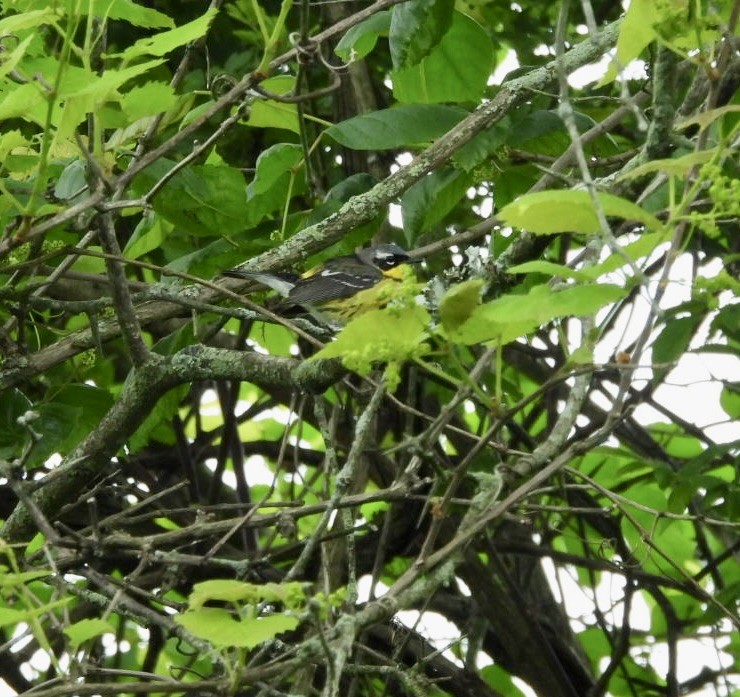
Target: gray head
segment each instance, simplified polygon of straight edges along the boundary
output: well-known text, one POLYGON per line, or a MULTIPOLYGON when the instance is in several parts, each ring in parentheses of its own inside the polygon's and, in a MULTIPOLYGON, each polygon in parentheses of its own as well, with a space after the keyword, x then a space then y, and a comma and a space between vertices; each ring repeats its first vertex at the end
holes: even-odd
POLYGON ((357 252, 357 256, 363 263, 374 266, 382 271, 389 270, 409 261, 410 257, 408 253, 398 245, 394 243, 386 243, 371 247, 362 249, 357 252))

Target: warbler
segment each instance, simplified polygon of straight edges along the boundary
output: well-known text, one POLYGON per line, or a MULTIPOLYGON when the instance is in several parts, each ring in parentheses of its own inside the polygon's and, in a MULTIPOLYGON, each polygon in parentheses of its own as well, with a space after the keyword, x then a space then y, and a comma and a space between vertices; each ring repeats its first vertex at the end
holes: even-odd
POLYGON ((293 273, 273 273, 233 269, 223 272, 227 276, 251 279, 271 288, 284 298, 274 310, 280 312, 299 305, 322 323, 345 322, 362 313, 384 306, 389 300, 389 294, 382 291, 390 284, 401 283, 408 275, 410 255, 397 244, 386 243, 359 249, 353 254, 332 258, 300 275, 293 273))

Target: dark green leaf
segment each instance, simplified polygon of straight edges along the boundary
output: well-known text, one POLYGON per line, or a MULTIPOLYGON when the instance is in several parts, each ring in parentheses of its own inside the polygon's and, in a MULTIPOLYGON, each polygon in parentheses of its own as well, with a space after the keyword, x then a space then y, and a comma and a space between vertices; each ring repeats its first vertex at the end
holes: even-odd
POLYGON ((439 43, 452 24, 455 3, 454 0, 411 0, 393 7, 389 36, 390 51, 394 70, 417 65, 439 43))
POLYGON ((468 172, 485 162, 493 153, 507 143, 510 126, 510 120, 507 116, 478 134, 452 155, 456 166, 468 172))
POLYGON ((470 186, 470 179, 465 173, 450 169, 440 169, 425 177, 408 189, 401 199, 404 233, 408 245, 413 246, 419 235, 430 228, 444 218, 464 197, 470 186))
POLYGON ((464 118, 469 113, 457 107, 422 104, 409 104, 360 115, 339 123, 327 129, 326 134, 342 145, 357 150, 380 150, 424 144, 442 135, 464 118))
POLYGON ((653 345, 653 362, 656 366, 656 376, 663 376, 670 371, 674 362, 684 354, 703 317, 690 317, 672 318, 668 321, 653 345))
MULTIPOLYGON (((166 183, 162 191, 154 198, 153 205, 154 210, 175 225, 177 231, 197 236, 219 236, 237 232, 245 227, 246 188, 243 176, 238 170, 222 165, 201 165, 186 168, 180 171, 166 183)), ((154 163, 135 179, 133 187, 140 196, 144 194, 176 164, 163 158, 154 163)))
POLYGON ((452 25, 439 44, 416 65, 395 71, 391 75, 394 97, 402 103, 430 103, 478 101, 485 88, 493 66, 493 49, 489 36, 483 28, 468 16, 455 12, 452 25))
MULTIPOLYGON (((31 438, 30 432, 23 426, 18 423, 18 419, 34 407, 32 403, 20 390, 14 388, 4 394, 0 402, 0 457, 4 459, 20 458, 31 438)), ((33 421, 29 421, 30 426, 33 427, 33 421)))

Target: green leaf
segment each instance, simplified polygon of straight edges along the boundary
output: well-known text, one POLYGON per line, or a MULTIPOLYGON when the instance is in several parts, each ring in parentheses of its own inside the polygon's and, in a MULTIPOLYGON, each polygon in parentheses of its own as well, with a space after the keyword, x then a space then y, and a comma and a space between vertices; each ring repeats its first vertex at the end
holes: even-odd
POLYGON ((24 611, 12 608, 0 607, 0 627, 4 627, 17 624, 26 621, 28 618, 28 614, 24 611))
POLYGON ((104 620, 97 618, 91 618, 89 619, 84 619, 67 626, 63 630, 64 634, 69 638, 74 650, 86 641, 100 636, 107 633, 114 633, 115 629, 112 624, 104 620))
MULTIPOLYGON (((2 61, 0 64, 0 78, 3 78, 14 70, 24 55, 34 37, 33 35, 30 35, 23 40, 19 42, 11 52, 4 52, 2 61)), ((0 35, 7 36, 5 33, 0 32, 0 35)))
MULTIPOLYGON (((508 225, 524 229, 533 234, 550 234, 566 232, 593 234, 601 230, 595 207, 588 191, 580 190, 567 190, 565 191, 547 191, 525 194, 503 208, 499 213, 499 218, 508 225)), ((661 231, 662 225, 657 218, 632 202, 614 195, 598 192, 596 196, 605 215, 638 221, 651 228, 661 231)))
POLYGON ((660 19, 660 5, 653 0, 632 0, 620 29, 615 56, 603 78, 597 83, 599 87, 609 83, 615 79, 619 71, 639 56, 643 49, 657 37, 654 26, 660 19))
MULTIPOLYGON (((9 460, 21 457, 31 438, 30 432, 18 423, 18 419, 33 408, 33 403, 19 390, 15 388, 5 393, 0 401, 0 458, 9 460)), ((33 421, 29 424, 33 429, 33 421)))
POLYGON ((465 322, 480 303, 481 294, 484 283, 482 279, 474 279, 452 286, 443 296, 439 304, 439 316, 446 331, 453 331, 465 322))
POLYGON ((255 178, 247 187, 247 207, 245 212, 250 224, 255 225, 267 215, 272 212, 282 208, 285 204, 288 193, 291 173, 302 160, 303 154, 301 147, 297 145, 285 143, 277 143, 261 153, 257 160, 255 178))
POLYGON ((402 197, 401 202, 404 234, 408 244, 412 247, 420 234, 426 231, 445 217, 465 196, 471 184, 471 178, 464 173, 453 169, 439 169, 426 176, 407 190, 402 197))
POLYGON ((303 584, 299 582, 294 582, 255 584, 242 581, 225 579, 212 579, 195 584, 188 600, 191 609, 201 609, 207 602, 214 601, 226 602, 237 605, 242 604, 250 604, 255 605, 262 602, 282 603, 293 609, 303 606, 306 600, 306 593, 303 584))
POLYGON ((691 522, 684 520, 670 520, 662 518, 660 514, 669 511, 668 500, 655 482, 643 482, 629 488, 625 495, 626 499, 623 504, 640 528, 636 527, 625 515, 620 519, 623 533, 638 561, 642 562, 645 571, 679 579, 683 577, 681 570, 691 573, 695 562, 694 533, 691 522), (652 543, 649 547, 645 540, 646 533, 652 543), (629 501, 633 501, 641 507, 630 506, 629 501), (653 546, 660 550, 661 554, 654 550, 653 546))
POLYGON ((302 157, 302 150, 299 145, 284 143, 277 143, 261 153, 257 161, 255 178, 247 187, 248 200, 266 193, 275 186, 282 176, 298 163, 302 157))
POLYGON ((18 86, 14 85, 12 90, 6 91, 0 90, 0 121, 14 118, 22 118, 27 121, 43 125, 46 100, 35 84, 28 83, 18 86))
POLYGON ((554 277, 567 278, 584 281, 590 280, 590 275, 586 273, 572 269, 565 265, 543 260, 527 262, 507 268, 507 273, 512 274, 516 274, 539 273, 554 277))
POLYGON ((730 418, 735 420, 740 418, 740 385, 731 383, 725 383, 720 395, 720 405, 730 418))
POLYGON ((144 117, 166 112, 174 108, 178 102, 178 98, 169 84, 161 82, 149 82, 141 86, 133 87, 124 94, 121 100, 121 107, 131 123, 144 117))
POLYGON ((630 261, 635 262, 642 258, 649 256, 658 246, 669 239, 672 234, 672 230, 664 230, 660 232, 648 233, 642 233, 637 240, 621 247, 621 253, 612 252, 604 261, 595 266, 584 269, 579 273, 592 280, 604 274, 609 273, 621 268, 630 261))
POLYGON ((706 111, 702 111, 697 114, 682 120, 676 127, 679 131, 694 125, 699 125, 702 131, 717 119, 722 117, 728 113, 736 113, 740 112, 740 104, 730 104, 706 111))
MULTIPOLYGON (((300 127, 297 112, 297 106, 294 104, 279 102, 265 98, 255 99, 251 106, 247 123, 251 127, 286 129, 295 133, 300 133, 300 127)), ((279 75, 265 80, 261 84, 262 88, 274 94, 282 96, 290 94, 296 85, 294 76, 279 75)))
POLYGON ((535 286, 527 295, 507 295, 475 308, 468 320, 455 329, 447 332, 448 337, 453 341, 466 344, 472 344, 489 341, 505 344, 518 337, 537 329, 541 325, 561 317, 587 315, 593 314, 602 307, 623 297, 628 290, 614 285, 591 284, 587 285, 570 286, 561 290, 555 290, 545 285, 535 286))
POLYGON ((391 75, 394 96, 399 102, 414 103, 466 102, 479 100, 485 88, 493 66, 493 48, 487 32, 471 18, 455 11, 452 25, 439 44, 416 65, 395 71, 391 75))
MULTIPOLYGON (((48 3, 44 3, 48 7, 39 9, 29 9, 29 11, 21 12, 3 17, 0 21, 0 35, 6 36, 15 34, 25 29, 37 27, 47 24, 57 19, 57 14, 54 8, 48 6, 48 3)), ((3 54, 3 60, 7 56, 3 54)))
POLYGON ((128 81, 161 65, 164 60, 156 59, 118 70, 113 69, 107 70, 101 75, 85 70, 78 70, 71 74, 68 68, 65 73, 65 78, 62 83, 59 96, 68 99, 85 97, 84 104, 90 106, 94 106, 103 102, 119 88, 128 81))
POLYGON ((431 348, 424 342, 428 337, 428 329, 431 319, 428 312, 417 304, 409 307, 399 308, 391 307, 380 310, 371 310, 349 322, 336 338, 313 356, 310 360, 339 357, 347 368, 362 374, 369 374, 374 363, 385 362, 401 362, 425 355, 431 348))
POLYGON ((218 648, 237 647, 250 649, 283 633, 297 628, 301 621, 296 617, 283 614, 276 614, 264 617, 252 617, 240 621, 225 610, 218 608, 203 608, 196 611, 190 611, 175 617, 175 621, 196 637, 206 640, 218 648))
POLYGON ((372 15, 362 22, 349 29, 337 44, 335 52, 343 61, 360 60, 369 54, 374 48, 379 37, 387 35, 391 25, 391 10, 383 10, 372 15))
POLYGON ((481 677, 492 690, 498 695, 506 695, 506 697, 524 697, 525 693, 517 687, 512 678, 511 674, 499 665, 488 665, 479 670, 481 677))
POLYGON ((467 172, 471 172, 477 167, 487 161, 490 156, 507 143, 507 139, 511 126, 511 122, 509 116, 504 116, 503 118, 474 137, 452 155, 455 166, 467 172))
POLYGON ((171 421, 174 415, 178 413, 180 404, 189 391, 186 384, 172 389, 159 398, 151 412, 145 415, 137 429, 131 435, 128 440, 128 446, 131 452, 136 452, 148 446, 152 440, 172 445, 174 438, 171 427, 171 421))
POLYGON ((710 161, 717 156, 717 150, 701 150, 703 151, 692 152, 680 157, 673 158, 652 160, 637 167, 619 176, 616 181, 621 181, 635 178, 658 171, 665 172, 673 176, 682 177, 686 175, 692 168, 710 161))
POLYGON ((128 241, 123 251, 124 256, 130 259, 136 259, 158 248, 165 241, 172 230, 172 224, 154 212, 146 212, 136 226, 132 235, 128 241))
POLYGON ((154 36, 139 40, 120 54, 112 54, 122 58, 125 63, 144 55, 163 56, 175 49, 205 36, 211 23, 217 14, 217 9, 209 9, 204 15, 177 28, 162 32, 154 36))
POLYGON ((87 188, 87 165, 85 161, 81 160, 73 160, 63 171, 56 183, 54 190, 54 194, 58 199, 69 200, 74 198, 85 192, 87 188))
POLYGON ((67 453, 80 442, 99 422, 101 415, 105 414, 113 403, 111 395, 105 390, 85 384, 68 384, 54 393, 53 401, 38 405, 39 418, 31 423, 32 429, 40 435, 40 439, 35 442, 27 461, 29 467, 41 466, 55 452, 67 453))
POLYGON ((409 104, 359 115, 334 125, 327 129, 325 133, 341 145, 357 150, 378 150, 393 149, 406 146, 423 145, 444 134, 469 114, 461 108, 443 105, 409 104))
POLYGON ((394 7, 392 13, 389 36, 390 51, 394 70, 417 65, 438 44, 451 26, 454 12, 454 0, 410 0, 394 7))
POLYGON ((660 379, 671 370, 672 364, 684 354, 703 317, 690 317, 672 318, 668 321, 653 345, 652 356, 652 361, 655 366, 656 378, 660 379))
MULTIPOLYGON (((246 188, 243 176, 239 170, 223 165, 201 165, 189 167, 180 171, 167 182, 160 193, 155 197, 152 206, 157 213, 175 225, 177 232, 198 236, 210 235, 219 236, 240 231, 245 227, 246 188)), ((176 163, 162 157, 136 177, 132 186, 138 195, 145 195, 176 163)))
POLYGON ((109 19, 124 20, 136 26, 150 28, 167 27, 174 28, 175 24, 169 16, 154 9, 135 4, 129 0, 106 0, 102 2, 89 4, 97 10, 96 16, 105 17, 109 19))

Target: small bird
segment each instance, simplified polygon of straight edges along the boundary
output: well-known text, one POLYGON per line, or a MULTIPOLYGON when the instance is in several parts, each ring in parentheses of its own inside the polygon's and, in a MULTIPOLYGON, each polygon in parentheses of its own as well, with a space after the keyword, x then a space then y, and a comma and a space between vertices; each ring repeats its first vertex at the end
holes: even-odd
POLYGON ((297 306, 304 308, 322 323, 330 323, 327 319, 343 323, 362 313, 384 306, 389 300, 389 294, 381 291, 390 284, 401 283, 408 275, 410 255, 397 244, 387 243, 356 250, 354 254, 337 257, 328 260, 303 274, 256 272, 233 269, 223 272, 226 276, 251 279, 271 288, 285 299, 275 309, 279 312, 297 306))

